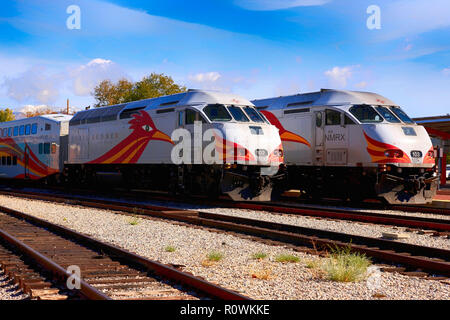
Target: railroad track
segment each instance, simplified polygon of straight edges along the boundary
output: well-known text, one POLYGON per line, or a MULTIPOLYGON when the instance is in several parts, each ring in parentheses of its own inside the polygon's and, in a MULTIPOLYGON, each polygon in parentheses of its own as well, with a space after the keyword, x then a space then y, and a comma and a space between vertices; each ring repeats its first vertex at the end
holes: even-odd
POLYGON ((122 249, 99 241, 76 232, 9 208, 0 207, 0 268, 27 294, 32 298, 53 300, 84 299, 107 300, 111 299, 184 300, 212 299, 243 300, 248 298, 240 294, 221 287, 172 267, 144 258, 122 249), (72 270, 79 271, 79 279, 73 274, 72 270))
MULTIPOLYGON (((401 215, 370 212, 361 212, 335 208, 331 209, 315 206, 292 203, 278 203, 240 202, 202 199, 205 204, 221 207, 229 207, 243 209, 268 211, 274 213, 308 216, 312 217, 354 221, 376 224, 396 226, 419 229, 424 229, 428 231, 436 231, 433 235, 444 236, 450 236, 450 219, 441 219, 425 217, 407 216, 401 215)), ((48 199, 56 198, 77 200, 80 197, 74 196, 62 195, 54 194, 50 195, 37 192, 15 191, 10 191, 0 190, 0 194, 22 196, 34 198, 38 199, 44 197, 48 199)), ((164 200, 169 201, 176 201, 178 200, 159 196, 151 196, 150 199, 164 200)))
POLYGON ((251 236, 255 240, 278 244, 290 244, 294 249, 314 253, 333 248, 348 248, 357 252, 363 253, 377 261, 390 264, 390 266, 383 268, 387 271, 398 271, 408 275, 428 276, 434 279, 440 279, 439 276, 450 277, 450 250, 422 246, 369 237, 351 235, 342 233, 258 220, 212 213, 176 209, 168 207, 104 200, 100 200, 71 196, 63 197, 51 195, 28 195, 30 198, 105 209, 117 211, 121 214, 125 214, 152 219, 164 219, 211 229, 235 234, 251 236))

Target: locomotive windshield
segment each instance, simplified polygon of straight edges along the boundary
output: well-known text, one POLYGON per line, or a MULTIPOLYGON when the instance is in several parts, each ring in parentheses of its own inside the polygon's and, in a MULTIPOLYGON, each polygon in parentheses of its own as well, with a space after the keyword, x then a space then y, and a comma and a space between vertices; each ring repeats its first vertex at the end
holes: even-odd
POLYGON ((242 106, 230 105, 226 106, 221 104, 212 104, 206 106, 203 110, 206 115, 210 120, 212 122, 216 121, 221 122, 226 122, 234 120, 238 122, 250 122, 263 123, 266 121, 257 110, 250 106, 242 106))
POLYGON ((386 107, 380 106, 376 106, 376 110, 389 122, 394 123, 400 123, 400 120, 386 107))
POLYGON ((253 122, 263 123, 264 121, 262 117, 260 115, 254 108, 247 106, 243 107, 243 108, 245 112, 250 118, 253 122))
POLYGON ((383 120, 382 116, 371 106, 369 105, 353 105, 349 110, 350 113, 354 116, 362 123, 375 123, 382 122, 383 120))
POLYGON ((228 109, 232 115, 235 120, 239 122, 249 122, 249 120, 240 107, 234 106, 228 106, 228 109))
POLYGON ((224 105, 218 104, 214 104, 210 105, 207 105, 203 110, 206 115, 210 120, 211 122, 215 121, 224 122, 231 121, 232 117, 231 116, 227 110, 224 105))
POLYGON ((405 123, 413 124, 415 122, 399 107, 391 107, 390 109, 405 123))

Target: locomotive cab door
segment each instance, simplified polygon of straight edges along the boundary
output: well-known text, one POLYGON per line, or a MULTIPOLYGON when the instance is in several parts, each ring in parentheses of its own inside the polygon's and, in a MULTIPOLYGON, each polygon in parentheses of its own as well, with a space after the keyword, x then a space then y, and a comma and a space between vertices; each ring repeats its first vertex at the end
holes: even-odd
POLYGON ((313 125, 314 131, 313 129, 314 135, 314 145, 313 160, 313 165, 318 166, 324 166, 324 113, 321 111, 315 111, 313 121, 314 121, 313 125))
POLYGON ((330 109, 325 109, 325 127, 324 131, 325 159, 326 165, 337 166, 343 166, 347 165, 348 151, 348 129, 345 124, 344 119, 344 115, 341 111, 330 109))
POLYGON ((203 132, 205 128, 203 128, 206 122, 200 114, 197 109, 191 109, 187 108, 183 111, 184 119, 184 128, 190 132, 191 138, 191 146, 193 151, 192 158, 192 163, 197 164, 201 164, 203 160, 203 152, 202 154, 203 146, 203 132))

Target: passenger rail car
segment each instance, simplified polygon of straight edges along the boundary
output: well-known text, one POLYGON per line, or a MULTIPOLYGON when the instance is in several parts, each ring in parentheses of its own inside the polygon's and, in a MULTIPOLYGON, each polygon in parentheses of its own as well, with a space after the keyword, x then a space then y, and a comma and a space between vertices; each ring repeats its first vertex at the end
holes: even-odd
POLYGON ((386 98, 374 93, 364 92, 329 90, 323 89, 318 92, 252 101, 260 112, 279 129, 284 149, 290 187, 297 187, 314 197, 322 197, 328 195, 357 200, 375 196, 383 197, 388 203, 430 203, 436 192, 438 182, 435 173, 434 152, 431 141, 424 127, 415 124, 398 105, 386 98))
POLYGON ((47 181, 52 180, 57 180, 64 164, 64 160, 67 160, 67 147, 68 127, 71 116, 59 114, 52 114, 0 123, 0 178, 7 179, 26 179, 37 180, 42 179, 47 181))
POLYGON ((283 160, 283 154, 281 142, 277 128, 269 123, 254 107, 250 101, 236 95, 208 91, 190 90, 185 93, 82 111, 77 113, 70 121, 69 132, 69 155, 64 174, 70 182, 86 184, 105 183, 111 184, 116 183, 143 188, 191 193, 211 194, 226 193, 234 200, 270 200, 274 180, 279 178, 278 169, 283 160), (209 154, 214 156, 215 161, 210 161, 209 154), (189 149, 183 148, 189 145, 189 149))

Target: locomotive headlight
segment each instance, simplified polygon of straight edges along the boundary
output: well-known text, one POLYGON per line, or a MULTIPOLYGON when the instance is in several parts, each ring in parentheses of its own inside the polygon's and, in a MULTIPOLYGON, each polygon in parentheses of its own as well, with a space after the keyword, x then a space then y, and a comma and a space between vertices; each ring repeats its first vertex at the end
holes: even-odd
POLYGON ((274 151, 274 155, 278 157, 283 157, 283 150, 281 149, 277 149, 274 151))
POLYGON ((403 156, 403 151, 402 151, 398 149, 389 149, 384 152, 384 155, 389 158, 402 158, 403 156))

